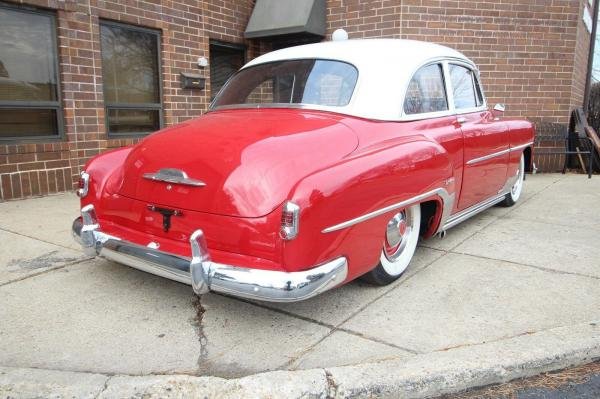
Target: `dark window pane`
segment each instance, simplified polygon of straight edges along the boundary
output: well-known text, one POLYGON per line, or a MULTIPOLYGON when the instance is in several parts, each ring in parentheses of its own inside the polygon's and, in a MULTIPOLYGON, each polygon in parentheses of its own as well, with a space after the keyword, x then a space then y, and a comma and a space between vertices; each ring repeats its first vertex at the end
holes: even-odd
POLYGON ((109 131, 114 134, 148 133, 160 129, 159 110, 120 109, 108 109, 109 131))
POLYGON ((274 103, 283 104, 310 104, 328 106, 345 106, 350 102, 358 76, 358 72, 355 67, 345 62, 328 60, 305 59, 307 60, 287 60, 261 64, 244 69, 234 76, 215 100, 213 107, 237 105, 274 103))
POLYGON ((477 102, 473 82, 472 71, 464 67, 456 65, 449 65, 454 98, 455 108, 462 109, 472 108, 477 106, 477 102))
POLYGON ((36 109, 32 108, 26 109, 14 109, 0 108, 0 138, 10 138, 15 137, 19 138, 28 137, 58 135, 57 116, 56 110, 50 109, 36 109))
POLYGON ((406 95, 404 106, 405 113, 409 115, 415 114, 444 111, 448 110, 448 106, 441 64, 434 64, 423 67, 416 72, 409 85, 406 95))
POLYGON ((131 103, 160 103, 158 61, 158 35, 154 34, 112 25, 101 24, 101 45, 104 88, 104 98, 106 103, 116 104, 131 103))
POLYGON ((0 8, 0 100, 9 101, 57 101, 56 55, 55 51, 53 26, 51 16, 0 8))
POLYGON ((242 49, 232 48, 214 44, 210 44, 210 68, 211 90, 211 99, 213 99, 228 79, 244 65, 245 59, 245 51, 242 49))

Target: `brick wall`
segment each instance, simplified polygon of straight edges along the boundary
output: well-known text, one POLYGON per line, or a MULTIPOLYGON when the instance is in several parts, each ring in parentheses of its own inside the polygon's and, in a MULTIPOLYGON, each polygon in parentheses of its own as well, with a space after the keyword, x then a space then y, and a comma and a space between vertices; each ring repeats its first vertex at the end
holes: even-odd
MULTIPOLYGON (((403 5, 407 0, 373 0, 369 1, 349 0, 327 0, 327 21, 329 34, 339 28, 345 29, 349 34, 349 38, 363 38, 386 37, 401 38, 401 25, 404 18, 402 14, 403 5)), ((439 4, 439 0, 433 2, 439 4)))
MULTIPOLYGON (((585 86, 585 77, 587 73, 588 61, 588 55, 590 43, 590 35, 583 21, 583 15, 586 2, 579 4, 579 13, 577 26, 575 55, 574 56, 574 66, 571 81, 571 108, 577 107, 583 105, 585 86)), ((593 14, 591 8, 589 8, 591 14, 593 14)))
MULTIPOLYGON (((271 43, 260 41, 244 41, 242 37, 255 0, 172 0, 168 1, 58 0, 22 0, 25 4, 55 11, 57 18, 61 89, 66 139, 32 144, 0 144, 0 200, 46 194, 71 189, 83 164, 92 156, 106 149, 135 143, 136 139, 108 139, 105 131, 99 28, 99 20, 104 19, 156 29, 161 31, 161 71, 163 83, 163 113, 165 125, 171 125, 199 115, 207 108, 210 96, 209 69, 199 70, 207 79, 207 87, 201 91, 180 89, 179 72, 199 72, 195 62, 199 56, 209 56, 210 39, 247 44, 249 59, 270 49, 271 43)), ((570 109, 582 102, 586 71, 589 36, 581 17, 587 0, 483 0, 478 2, 462 0, 327 0, 327 34, 338 28, 346 28, 351 38, 386 37, 417 39, 450 45, 465 53, 480 66, 488 103, 504 102, 507 106, 507 115, 527 117, 537 123, 539 131, 558 131, 567 124, 570 109)))

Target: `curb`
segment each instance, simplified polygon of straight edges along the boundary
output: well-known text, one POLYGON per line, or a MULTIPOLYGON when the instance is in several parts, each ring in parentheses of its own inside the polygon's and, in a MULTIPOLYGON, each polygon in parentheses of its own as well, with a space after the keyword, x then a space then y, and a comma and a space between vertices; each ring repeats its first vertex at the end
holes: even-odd
POLYGON ((0 397, 15 398, 53 397, 58 398, 179 398, 188 397, 211 398, 237 398, 241 397, 260 398, 367 398, 372 396, 387 398, 423 398, 461 391, 470 388, 488 385, 590 362, 600 358, 600 322, 589 322, 567 327, 559 327, 535 333, 527 333, 503 340, 469 346, 463 346, 416 356, 407 360, 390 360, 370 364, 298 371, 273 371, 235 379, 181 375, 161 375, 137 376, 97 374, 25 368, 0 367, 0 397))

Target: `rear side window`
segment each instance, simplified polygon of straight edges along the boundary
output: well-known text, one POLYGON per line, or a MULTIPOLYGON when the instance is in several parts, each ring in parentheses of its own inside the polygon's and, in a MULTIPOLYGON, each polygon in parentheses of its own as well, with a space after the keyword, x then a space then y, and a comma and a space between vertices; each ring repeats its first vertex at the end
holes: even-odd
POLYGON ((448 110, 448 104, 441 64, 432 64, 423 67, 418 70, 410 82, 408 88, 405 98, 404 107, 405 114, 410 115, 425 113, 444 111, 448 110))
POLYGON ((452 88, 455 107, 457 109, 463 109, 474 108, 480 105, 482 105, 483 101, 480 93, 476 93, 474 85, 475 79, 472 71, 464 66, 449 64, 450 77, 452 88))

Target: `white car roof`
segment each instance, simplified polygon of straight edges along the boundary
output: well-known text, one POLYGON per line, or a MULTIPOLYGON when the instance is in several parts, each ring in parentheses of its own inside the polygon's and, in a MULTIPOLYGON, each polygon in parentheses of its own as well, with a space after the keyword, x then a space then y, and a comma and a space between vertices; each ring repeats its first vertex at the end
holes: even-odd
MULTIPOLYGON (((401 120, 403 99, 410 80, 418 68, 433 61, 447 59, 461 61, 476 69, 475 64, 460 52, 445 46, 426 42, 398 39, 359 39, 355 40, 333 41, 297 46, 274 51, 258 57, 247 63, 242 69, 264 63, 294 59, 326 59, 342 61, 352 64, 358 69, 359 77, 350 103, 343 107, 326 107, 332 111, 376 120, 401 120)), ((310 104, 305 108, 313 108, 310 104)), ((325 107, 314 106, 320 109, 325 107)))

